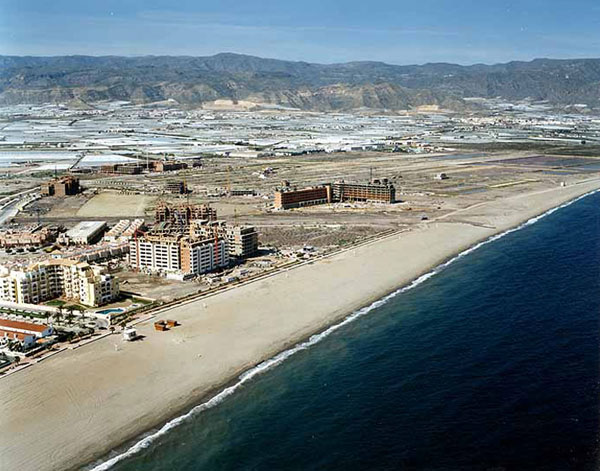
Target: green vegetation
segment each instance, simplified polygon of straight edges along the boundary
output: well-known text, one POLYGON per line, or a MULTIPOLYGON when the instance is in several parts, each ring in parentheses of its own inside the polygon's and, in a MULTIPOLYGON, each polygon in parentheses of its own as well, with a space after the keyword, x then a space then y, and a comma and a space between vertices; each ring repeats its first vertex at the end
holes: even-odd
POLYGON ((6 314, 9 315, 16 315, 24 317, 26 317, 34 319, 47 319, 48 316, 44 313, 35 312, 27 311, 20 311, 4 308, 0 308, 0 313, 6 314))
POLYGON ((45 303, 48 306, 52 306, 57 307, 64 306, 66 303, 66 301, 59 299, 53 299, 55 300, 51 300, 45 303))
POLYGON ((134 304, 135 303, 141 304, 145 306, 146 305, 152 304, 152 301, 149 300, 136 297, 132 297, 131 300, 134 304))
POLYGON ((64 307, 68 310, 70 309, 75 310, 81 312, 83 312, 89 309, 91 309, 91 307, 87 307, 83 305, 79 304, 69 304, 69 305, 64 307))

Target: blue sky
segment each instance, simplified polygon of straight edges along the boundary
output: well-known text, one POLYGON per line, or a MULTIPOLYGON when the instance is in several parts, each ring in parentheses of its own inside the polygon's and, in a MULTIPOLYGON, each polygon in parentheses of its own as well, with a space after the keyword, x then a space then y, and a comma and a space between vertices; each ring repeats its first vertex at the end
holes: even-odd
POLYGON ((184 0, 0 0, 0 55, 52 55, 75 54, 104 55, 210 55, 220 52, 235 52, 284 59, 328 63, 356 60, 375 60, 398 64, 434 62, 477 63, 493 63, 547 57, 557 58, 600 57, 600 2, 596 0, 344 0, 300 0, 296 1, 252 0, 222 1, 184 0))

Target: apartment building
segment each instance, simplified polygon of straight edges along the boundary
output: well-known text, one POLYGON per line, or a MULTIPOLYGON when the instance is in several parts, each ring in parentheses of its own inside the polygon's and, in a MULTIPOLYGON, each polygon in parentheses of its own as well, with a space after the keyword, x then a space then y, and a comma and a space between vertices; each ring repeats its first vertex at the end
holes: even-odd
POLYGON ((250 226, 232 225, 222 221, 216 221, 196 220, 191 222, 190 227, 190 236, 198 238, 207 238, 214 237, 215 233, 219 237, 227 239, 228 243, 228 248, 230 257, 245 258, 255 255, 258 250, 258 233, 254 227, 250 226))
POLYGON ((230 261, 229 256, 228 242, 226 238, 195 238, 178 234, 149 234, 130 241, 130 264, 133 268, 169 274, 178 274, 185 277, 205 273, 228 266, 230 261))
POLYGON ((130 265, 137 269, 147 269, 151 271, 158 271, 173 272, 181 270, 180 243, 179 237, 166 235, 148 235, 130 241, 130 265))
POLYGON ((0 299, 12 302, 21 303, 38 304, 51 299, 62 298, 75 301, 90 306, 99 306, 110 302, 117 298, 119 294, 118 280, 111 275, 106 273, 102 267, 92 266, 87 263, 69 259, 53 259, 34 264, 27 268, 7 271, 0 275, 0 299))
POLYGON ((15 229, 10 228, 0 232, 0 247, 4 247, 8 248, 28 246, 41 246, 54 241, 58 233, 58 229, 45 226, 37 225, 31 225, 29 226, 22 227, 15 229))
POLYGON ((183 238, 181 245, 181 271, 185 274, 200 274, 207 273, 219 268, 228 267, 230 260, 229 256, 228 243, 226 239, 220 239, 214 240, 210 239, 198 240, 192 240, 188 238, 183 238))

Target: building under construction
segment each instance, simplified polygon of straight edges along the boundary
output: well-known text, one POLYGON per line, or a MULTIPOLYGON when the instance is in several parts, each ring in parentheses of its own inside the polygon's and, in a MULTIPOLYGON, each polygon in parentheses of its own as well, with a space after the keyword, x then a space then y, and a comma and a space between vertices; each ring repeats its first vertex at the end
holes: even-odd
POLYGON ((296 189, 282 189, 275 191, 275 196, 274 207, 277 209, 288 209, 321 204, 331 202, 331 188, 328 184, 321 186, 311 187, 298 190, 296 189))
POLYGON ((208 205, 202 205, 185 203, 179 204, 172 204, 164 202, 160 202, 155 209, 155 224, 166 223, 179 226, 189 226, 191 220, 208 220, 213 221, 217 219, 217 213, 216 209, 212 208, 208 205))
POLYGON ((188 192, 187 186, 185 182, 180 180, 176 181, 169 181, 165 183, 165 191, 169 193, 176 194, 187 194, 188 192))
POLYGON ((42 196, 54 196, 63 197, 69 195, 76 195, 81 191, 79 183, 79 179, 69 175, 65 176, 59 177, 46 182, 41 185, 40 192, 42 196))
POLYGON ((351 201, 366 202, 395 203, 395 187, 386 179, 376 179, 367 184, 355 183, 349 183, 342 181, 331 184, 332 200, 339 202, 351 201))
POLYGON ((156 172, 163 172, 172 171, 183 170, 188 168, 188 164, 184 162, 176 161, 157 161, 152 164, 152 170, 156 172))
POLYGON ((374 202, 391 203, 395 202, 395 187, 386 179, 380 180, 376 179, 368 183, 349 183, 342 181, 324 184, 320 186, 311 187, 298 190, 285 188, 275 191, 274 200, 274 207, 277 209, 287 209, 336 202, 356 201, 361 202, 374 202))
POLYGON ((193 220, 190 225, 189 232, 191 238, 207 238, 214 234, 228 241, 228 248, 230 257, 245 258, 255 255, 258 250, 258 233, 254 227, 250 226, 231 225, 223 221, 193 220))

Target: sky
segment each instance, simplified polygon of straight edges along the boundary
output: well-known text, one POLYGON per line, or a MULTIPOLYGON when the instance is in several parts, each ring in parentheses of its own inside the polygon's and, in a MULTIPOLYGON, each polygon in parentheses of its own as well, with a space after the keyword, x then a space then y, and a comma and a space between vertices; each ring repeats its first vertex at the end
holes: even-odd
POLYGON ((182 55, 205 56, 225 51, 281 59, 325 63, 335 63, 360 60, 382 61, 395 64, 418 64, 430 62, 448 62, 462 64, 493 63, 540 58, 567 58, 600 57, 600 2, 595 0, 418 0, 214 0, 0 0, 0 55, 182 55))

